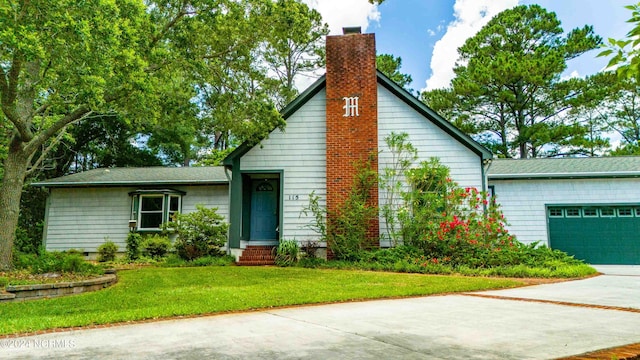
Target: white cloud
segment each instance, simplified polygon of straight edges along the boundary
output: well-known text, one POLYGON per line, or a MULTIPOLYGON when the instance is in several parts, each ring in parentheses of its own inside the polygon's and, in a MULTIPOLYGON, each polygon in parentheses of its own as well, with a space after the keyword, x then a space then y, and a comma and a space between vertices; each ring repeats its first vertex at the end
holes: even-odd
POLYGON ((568 80, 574 78, 580 78, 581 76, 577 70, 573 70, 572 72, 567 75, 565 75, 561 76, 561 80, 568 80))
POLYGON ((364 34, 371 22, 378 22, 380 18, 380 13, 377 8, 377 5, 373 5, 365 0, 303 0, 306 4, 320 12, 324 20, 329 26, 331 34, 335 35, 342 34, 342 27, 353 27, 360 26, 364 34))
POLYGON ((448 87, 454 76, 453 69, 458 56, 457 49, 470 37, 474 35, 495 15, 504 10, 518 5, 518 0, 456 0, 454 6, 454 15, 455 19, 449 24, 444 35, 434 46, 430 67, 432 71, 432 75, 426 82, 426 88, 422 90, 431 90, 439 88, 448 87))
MULTIPOLYGON (((342 27, 355 27, 360 26, 365 34, 369 25, 373 22, 378 22, 380 19, 380 13, 376 5, 371 4, 365 0, 303 0, 307 5, 319 11, 322 16, 324 22, 329 24, 330 34, 335 35, 342 34, 342 27)), ((309 86, 319 77, 324 73, 324 69, 320 69, 311 76, 300 76, 296 78, 295 83, 296 88, 300 91, 304 90, 309 86)))
POLYGON ((435 36, 436 34, 436 32, 435 31, 431 29, 427 29, 427 34, 430 36, 435 36))

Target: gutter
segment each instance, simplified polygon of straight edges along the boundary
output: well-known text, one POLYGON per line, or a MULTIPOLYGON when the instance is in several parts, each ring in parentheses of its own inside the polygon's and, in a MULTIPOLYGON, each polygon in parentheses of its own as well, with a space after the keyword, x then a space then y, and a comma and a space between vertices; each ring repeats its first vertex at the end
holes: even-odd
POLYGON ((564 179, 587 178, 627 178, 640 177, 640 172, 635 171, 631 172, 627 171, 620 171, 618 172, 602 172, 580 173, 573 173, 569 172, 561 173, 530 173, 508 174, 489 174, 487 179, 494 180, 505 180, 534 179, 550 179, 557 178, 564 179))
MULTIPOLYGON (((230 222, 231 220, 231 205, 232 197, 231 193, 232 189, 231 182, 232 184, 232 179, 229 173, 229 167, 225 166, 224 169, 225 175, 227 179, 228 185, 229 183, 228 190, 228 204, 229 202, 228 211, 228 218, 230 222)), ((231 256, 230 247, 230 232, 231 228, 232 227, 228 226, 227 233, 227 244, 226 248, 227 255, 231 256)))

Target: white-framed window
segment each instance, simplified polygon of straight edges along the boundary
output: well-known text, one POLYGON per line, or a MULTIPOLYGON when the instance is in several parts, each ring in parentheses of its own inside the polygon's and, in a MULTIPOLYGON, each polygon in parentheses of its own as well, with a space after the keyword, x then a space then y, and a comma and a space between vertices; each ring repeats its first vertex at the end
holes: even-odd
POLYGON ((583 216, 586 217, 598 217, 598 213, 597 208, 584 208, 583 211, 583 216))
POLYGON ((564 211, 566 211, 566 217, 580 217, 581 215, 581 209, 579 208, 568 208, 564 211))
POLYGON ((605 207, 600 209, 600 213, 601 217, 615 217, 615 213, 614 209, 609 207, 605 207))
POLYGON ((636 207, 635 210, 635 215, 636 217, 640 217, 640 207, 636 207))
POLYGON ((141 231, 159 231, 164 223, 171 221, 175 219, 175 215, 181 211, 182 197, 185 193, 180 191, 167 189, 156 190, 150 189, 144 189, 129 193, 132 198, 132 210, 129 225, 132 230, 141 231))
POLYGON ((618 208, 617 210, 619 218, 620 217, 632 217, 633 215, 633 209, 624 207, 625 208, 618 208))
POLYGON ((138 218, 138 228, 142 230, 151 229, 159 229, 164 219, 164 195, 140 195, 140 202, 138 218))
POLYGON ((169 195, 169 200, 168 217, 168 221, 175 221, 176 219, 175 217, 178 212, 179 214, 181 207, 181 196, 179 195, 169 195))
POLYGON ((563 209, 561 208, 550 208, 549 211, 549 217, 563 217, 564 215, 563 209))

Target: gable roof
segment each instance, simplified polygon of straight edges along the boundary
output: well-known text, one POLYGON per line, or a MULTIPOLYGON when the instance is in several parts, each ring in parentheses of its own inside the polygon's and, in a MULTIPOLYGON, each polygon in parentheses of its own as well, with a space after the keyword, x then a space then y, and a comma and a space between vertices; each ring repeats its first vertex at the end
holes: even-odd
POLYGON ((580 158, 516 159, 495 159, 490 166, 487 177, 491 180, 514 179, 551 178, 604 178, 627 177, 640 177, 640 156, 624 156, 620 157, 580 158))
MULTIPOLYGON (((483 160, 488 159, 492 159, 493 156, 490 150, 481 145, 441 116, 406 90, 398 85, 377 69, 377 82, 396 96, 401 100, 455 139, 480 156, 483 160)), ((282 116, 285 120, 293 114, 314 96, 319 92, 326 87, 326 75, 323 75, 281 111, 282 116)), ((234 160, 239 158, 245 154, 257 144, 250 145, 246 142, 237 148, 223 160, 223 164, 227 166, 231 166, 234 160)))
POLYGON ((170 168, 166 167, 112 168, 105 168, 95 169, 74 174, 33 183, 30 185, 41 187, 75 187, 98 186, 124 186, 129 185, 133 186, 146 185, 189 185, 212 184, 224 184, 229 183, 223 166, 216 167, 186 167, 170 168))

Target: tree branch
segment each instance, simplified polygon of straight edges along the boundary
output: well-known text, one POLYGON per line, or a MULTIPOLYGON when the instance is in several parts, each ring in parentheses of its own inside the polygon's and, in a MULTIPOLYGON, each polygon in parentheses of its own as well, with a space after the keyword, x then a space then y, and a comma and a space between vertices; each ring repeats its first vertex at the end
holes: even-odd
POLYGON ((63 118, 59 120, 43 131, 36 137, 29 142, 24 149, 30 153, 34 152, 59 131, 66 127, 66 126, 70 124, 81 120, 89 116, 92 112, 87 105, 82 105, 74 111, 63 118))
POLYGON ((33 163, 29 169, 25 172, 27 176, 31 175, 36 169, 38 169, 43 162, 47 157, 47 156, 55 146, 57 144, 61 141, 60 140, 65 133, 66 125, 51 142, 41 153, 38 159, 33 163))

